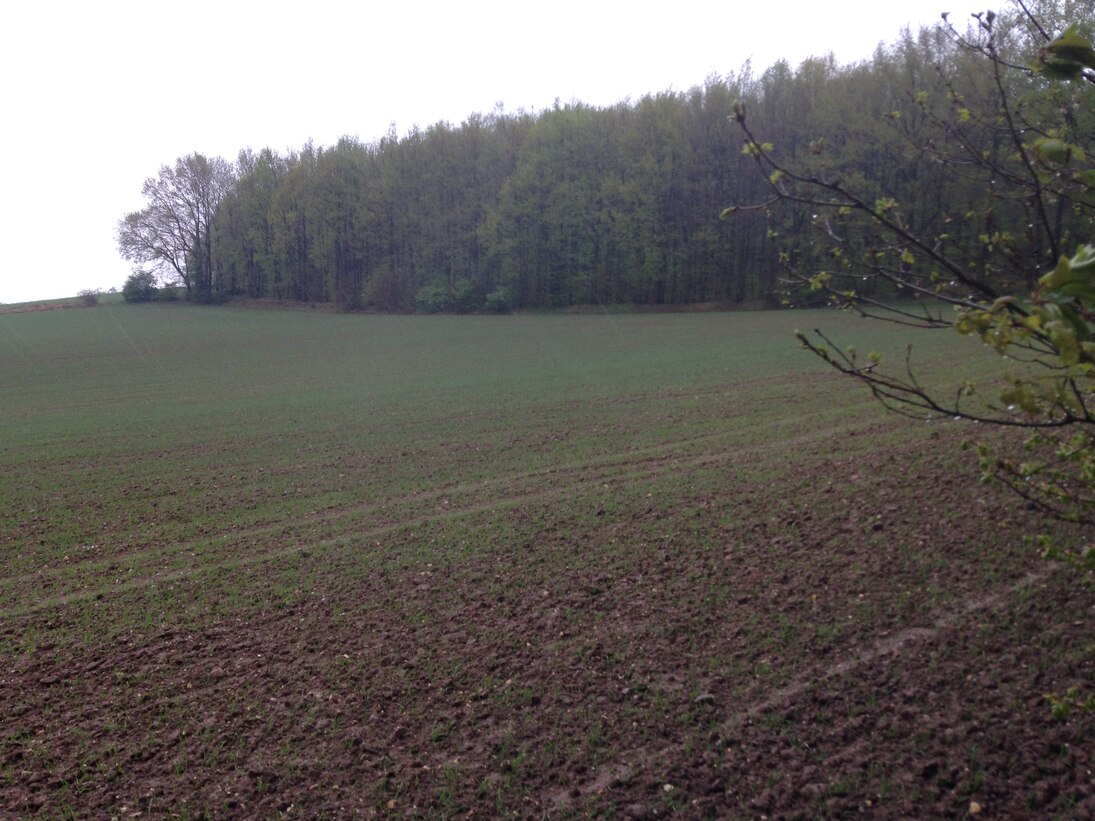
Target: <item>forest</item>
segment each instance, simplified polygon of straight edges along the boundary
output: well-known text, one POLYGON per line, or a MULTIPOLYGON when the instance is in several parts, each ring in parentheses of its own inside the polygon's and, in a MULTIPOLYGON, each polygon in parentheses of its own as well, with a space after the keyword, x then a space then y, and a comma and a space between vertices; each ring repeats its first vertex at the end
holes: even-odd
MULTIPOLYGON (((994 238, 1008 243, 1013 268, 1036 271, 1044 256, 1045 232, 1067 236, 1067 227, 1033 225, 1023 199, 1006 196, 1003 181, 939 158, 973 150, 994 156, 980 167, 1005 167, 1012 146, 994 108, 1002 90, 1027 107, 1060 105, 1051 87, 1014 72, 1015 89, 999 89, 990 64, 963 47, 957 24, 904 32, 866 61, 842 66, 830 56, 811 58, 794 67, 783 60, 758 73, 748 65, 685 91, 663 91, 601 109, 575 101, 544 110, 471 114, 458 126, 443 122, 369 142, 350 136, 329 147, 308 144, 291 152, 244 149, 233 162, 192 154, 144 183, 150 206, 119 221, 118 247, 147 277, 184 286, 189 297, 204 300, 239 295, 388 311, 465 312, 613 304, 670 305, 705 303, 751 307, 825 302, 825 293, 789 295, 781 288, 781 272, 789 260, 782 241, 794 239, 793 263, 823 265, 829 249, 815 215, 803 204, 768 211, 772 187, 748 154, 734 112, 749 111, 749 126, 782 164, 810 163, 869 201, 900 202, 915 234, 944 237, 975 260, 994 238)), ((1029 61, 1033 40, 1019 17, 1002 16, 995 26, 1003 58, 1020 66, 1029 61)), ((1090 104, 1067 113, 1071 119, 1090 117, 1090 104)))

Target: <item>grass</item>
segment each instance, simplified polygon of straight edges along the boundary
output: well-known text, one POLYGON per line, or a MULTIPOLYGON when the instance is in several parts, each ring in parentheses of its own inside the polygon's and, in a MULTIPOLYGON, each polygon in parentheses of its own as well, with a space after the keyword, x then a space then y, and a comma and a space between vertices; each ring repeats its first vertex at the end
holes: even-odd
MULTIPOLYGON (((0 656, 41 685, 3 691, 0 755, 30 746, 21 721, 54 728, 56 757, 34 736, 43 768, 74 776, 65 747, 112 743, 139 762, 156 761, 206 807, 244 785, 268 815, 316 804, 314 785, 338 779, 339 768, 317 772, 314 761, 351 755, 357 782, 377 785, 374 809, 411 799, 427 814, 464 812, 481 797, 495 813, 529 811, 530 783, 555 772, 568 790, 635 749, 682 738, 685 760, 704 755, 708 736, 735 710, 763 701, 795 675, 880 633, 922 623, 957 597, 1015 577, 1029 556, 990 530, 963 537, 961 552, 918 518, 879 461, 891 450, 961 469, 950 428, 898 420, 795 346, 792 331, 817 326, 898 361, 910 336, 929 380, 957 385, 962 361, 993 362, 972 342, 947 333, 918 334, 829 312, 407 317, 107 303, 90 310, 0 314, 0 461, 0 656), (971 579, 953 571, 972 555, 985 572, 971 579), (111 723, 98 722, 107 691, 111 723)), ((944 527, 960 528, 983 503, 974 491, 954 491, 964 502, 945 510, 944 527)), ((656 801, 688 807, 687 777, 658 774, 675 787, 656 801)), ((776 735, 791 733, 783 712, 757 721, 776 735)), ((835 776, 833 796, 871 787, 835 776)), ((93 778, 81 776, 80 795, 103 799, 93 778)), ((150 805, 151 795, 130 794, 127 806, 150 805)))
POLYGON ((781 335, 760 317, 539 317, 468 318, 348 317, 158 307, 103 306, 93 312, 8 315, 1 327, 6 367, 0 377, 6 423, 7 506, 0 537, 22 542, 14 570, 34 568, 59 554, 109 555, 124 546, 161 545, 302 515, 362 498, 383 469, 383 495, 398 495, 459 481, 461 487, 577 460, 609 458, 626 439, 627 449, 660 447, 668 437, 732 439, 724 420, 729 414, 778 431, 786 418, 765 408, 764 384, 751 384, 749 397, 739 395, 742 380, 763 380, 795 363, 805 372, 816 366, 788 345, 770 344, 781 335), (24 536, 44 526, 47 512, 50 538, 27 546, 24 536), (107 523, 111 539, 99 539, 107 523))

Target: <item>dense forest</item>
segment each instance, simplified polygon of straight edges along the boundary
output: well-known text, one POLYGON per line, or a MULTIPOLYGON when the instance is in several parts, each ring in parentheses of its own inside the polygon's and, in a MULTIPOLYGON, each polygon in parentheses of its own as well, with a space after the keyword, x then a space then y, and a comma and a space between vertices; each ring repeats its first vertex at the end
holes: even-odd
MULTIPOLYGON (((862 63, 839 65, 830 57, 777 63, 758 74, 748 67, 686 91, 666 91, 601 109, 575 102, 536 112, 473 114, 458 126, 442 123, 369 142, 348 136, 329 148, 310 144, 289 153, 243 150, 233 163, 192 154, 145 182, 148 209, 128 215, 118 226, 122 255, 181 282, 191 296, 242 295, 398 311, 477 311, 624 303, 667 304, 710 302, 757 305, 778 303, 782 238, 794 237, 795 255, 811 255, 810 231, 821 230, 807 208, 741 209, 721 220, 723 208, 765 203, 771 188, 746 151, 734 117, 737 104, 749 111, 749 125, 786 164, 811 163, 869 198, 898 201, 923 234, 946 234, 950 242, 980 248, 985 236, 1024 233, 1028 220, 1022 204, 995 197, 992 181, 939 161, 942 140, 996 152, 1014 151, 992 112, 999 91, 990 66, 963 48, 953 32, 942 26, 903 34, 862 63)), ((1004 41, 1011 59, 1023 65, 1033 44, 1018 20, 1004 41)), ((1043 94, 1045 106, 1057 104, 1026 77, 1015 97, 1043 94)))

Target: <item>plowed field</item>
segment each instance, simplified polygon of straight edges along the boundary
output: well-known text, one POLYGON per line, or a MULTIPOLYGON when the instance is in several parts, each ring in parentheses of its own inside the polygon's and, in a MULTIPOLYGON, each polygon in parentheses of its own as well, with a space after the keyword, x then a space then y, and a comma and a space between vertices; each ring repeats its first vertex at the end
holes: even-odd
MULTIPOLYGON (((993 434, 946 420, 915 422, 890 414, 796 348, 790 330, 820 324, 866 348, 900 352, 909 333, 828 313, 415 318, 160 306, 0 315, 0 499, 0 817, 154 817, 879 817, 1085 818, 1095 816, 1095 716, 1076 710, 1055 719, 1045 694, 1091 693, 1095 676, 1094 598, 1071 571, 1043 560, 1025 535, 1053 531, 1068 546, 1092 536, 1044 521, 1000 489, 980 484, 962 441, 993 434)), ((938 334, 913 338, 926 379, 949 385, 972 342, 938 334)))

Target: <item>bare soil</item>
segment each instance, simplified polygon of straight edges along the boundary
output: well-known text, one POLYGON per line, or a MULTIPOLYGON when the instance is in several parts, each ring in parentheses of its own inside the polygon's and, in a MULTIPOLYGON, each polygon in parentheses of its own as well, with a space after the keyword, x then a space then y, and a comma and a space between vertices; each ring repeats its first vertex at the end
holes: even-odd
POLYGON ((23 303, 14 305, 0 305, 0 314, 35 313, 49 311, 74 309, 78 308, 91 307, 79 302, 72 302, 23 303))
MULTIPOLYGON (((118 606, 151 585, 200 601, 202 580, 183 573, 135 584, 100 582, 95 592, 28 609, 0 624, 0 638, 37 630, 35 651, 0 661, 0 817, 106 817, 461 817, 914 818, 1095 818, 1095 716, 1078 711, 1054 720, 1045 696, 1076 686, 1090 694, 1095 677, 1092 595, 1070 571, 1043 561, 1021 536, 1042 525, 1009 497, 956 472, 949 440, 927 454, 920 447, 832 459, 833 442, 821 442, 778 475, 761 476, 724 453, 676 464, 680 490, 669 502, 642 494, 642 473, 564 475, 558 492, 523 481, 483 486, 454 505, 433 497, 418 523, 378 527, 358 539, 294 540, 241 563, 227 553, 223 573, 257 605, 210 606, 199 625, 176 628, 162 615, 104 642, 52 642, 52 632, 75 623, 107 624, 118 606), (300 586, 266 603, 270 578, 291 560, 300 586), (431 525, 450 514, 476 544, 432 545, 452 531, 431 525)), ((632 468, 666 470, 647 460, 632 468)))

